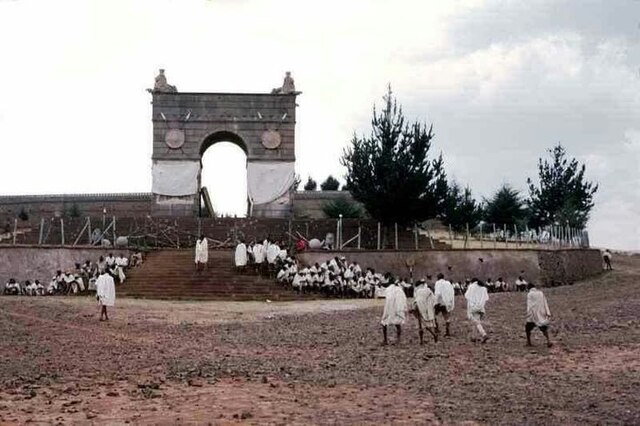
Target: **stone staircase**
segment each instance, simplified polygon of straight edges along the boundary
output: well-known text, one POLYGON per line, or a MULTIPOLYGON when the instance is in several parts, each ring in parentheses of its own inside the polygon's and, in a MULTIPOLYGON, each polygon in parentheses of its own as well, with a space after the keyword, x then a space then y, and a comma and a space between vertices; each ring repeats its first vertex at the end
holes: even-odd
POLYGON ((118 296, 140 298, 174 300, 187 300, 264 301, 268 299, 274 301, 309 299, 311 295, 301 295, 276 283, 274 279, 259 276, 251 272, 237 273, 233 265, 233 252, 229 250, 210 250, 208 268, 199 272, 195 270, 193 249, 163 249, 149 253, 140 267, 128 270, 126 283, 117 287, 118 296))

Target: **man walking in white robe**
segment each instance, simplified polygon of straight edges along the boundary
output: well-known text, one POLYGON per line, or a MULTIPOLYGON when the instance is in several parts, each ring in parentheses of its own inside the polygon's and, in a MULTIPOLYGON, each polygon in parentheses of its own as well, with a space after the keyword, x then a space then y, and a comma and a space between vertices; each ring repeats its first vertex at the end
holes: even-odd
POLYGON ((96 297, 101 307, 100 321, 108 321, 107 306, 113 307, 115 304, 116 293, 115 295, 115 283, 113 278, 108 272, 103 272, 99 277, 96 283, 97 290, 96 297))
POLYGON ((403 290, 396 284, 391 284, 386 290, 384 310, 381 321, 383 332, 383 345, 388 345, 387 330, 387 325, 395 325, 396 329, 397 339, 396 344, 400 344, 401 334, 401 326, 405 323, 407 308, 407 300, 403 290))
MULTIPOLYGON (((444 279, 444 275, 440 272, 437 277, 438 279, 435 284, 434 293, 436 302, 435 309, 435 315, 441 314, 445 321, 445 337, 450 335, 450 315, 454 308, 455 296, 455 291, 451 283, 444 279)), ((436 320, 436 333, 438 330, 438 325, 436 320)))
POLYGON ((465 296, 467 303, 467 315, 473 326, 472 331, 472 340, 476 342, 475 333, 476 329, 480 334, 480 340, 483 344, 489 339, 482 323, 485 313, 485 306, 487 301, 489 300, 487 288, 476 278, 474 278, 468 287, 465 296))
POLYGON ((547 346, 552 348, 548 332, 548 327, 551 315, 546 299, 542 291, 538 290, 533 283, 528 283, 527 308, 527 315, 525 328, 527 340, 527 346, 532 346, 531 339, 531 333, 534 328, 538 327, 547 340, 547 346))
POLYGON ((199 239, 196 241, 195 254, 195 262, 197 270, 201 270, 203 267, 206 268, 208 261, 208 242, 205 236, 201 235, 199 239))
POLYGON ((412 311, 418 320, 419 330, 420 345, 424 345, 424 336, 423 325, 433 337, 435 342, 437 343, 438 339, 435 329, 435 297, 432 291, 428 287, 425 280, 420 280, 414 291, 414 298, 412 306, 412 311))

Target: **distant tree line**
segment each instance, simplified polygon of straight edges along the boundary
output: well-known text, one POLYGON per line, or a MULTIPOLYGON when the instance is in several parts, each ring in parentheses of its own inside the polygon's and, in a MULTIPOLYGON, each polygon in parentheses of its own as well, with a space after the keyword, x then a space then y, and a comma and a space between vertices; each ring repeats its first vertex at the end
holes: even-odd
MULTIPOLYGON (((362 203, 369 215, 387 226, 394 224, 407 225, 430 219, 438 219, 460 232, 466 227, 475 228, 481 222, 522 229, 526 226, 534 228, 555 225, 569 226, 580 229, 585 227, 594 204, 593 198, 599 186, 585 178, 585 165, 570 157, 561 143, 548 150, 549 158, 539 158, 537 179, 527 178, 528 196, 524 196, 506 182, 493 195, 480 201, 475 198, 469 186, 462 187, 456 182, 447 179, 442 155, 430 156, 431 143, 434 136, 431 126, 417 121, 408 123, 389 88, 383 99, 383 108, 379 113, 374 105, 370 136, 355 136, 342 155, 341 164, 347 169, 346 184, 354 199, 362 203)), ((331 175, 320 187, 324 190, 338 187, 338 182, 331 175)), ((310 177, 304 189, 315 190, 316 184, 310 177)))

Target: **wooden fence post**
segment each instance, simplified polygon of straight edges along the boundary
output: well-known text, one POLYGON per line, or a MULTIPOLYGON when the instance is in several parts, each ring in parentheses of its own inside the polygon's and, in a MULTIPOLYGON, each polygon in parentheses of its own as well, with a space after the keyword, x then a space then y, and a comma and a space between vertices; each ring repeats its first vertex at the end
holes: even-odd
POLYGON ((18 218, 14 219, 13 236, 13 240, 12 242, 14 246, 16 243, 17 230, 17 226, 18 218))
POLYGON ((503 230, 505 241, 505 248, 508 248, 507 228, 506 224, 507 223, 503 224, 503 230))
POLYGON ((394 224, 395 234, 395 250, 398 250, 398 227, 397 223, 394 224))
POLYGON ((40 225, 39 240, 38 244, 40 245, 42 244, 44 229, 44 218, 41 218, 40 225))
POLYGON ((379 221, 377 224, 377 250, 380 250, 381 248, 381 224, 379 221))
POLYGON ((464 247, 466 250, 470 235, 469 229, 469 225, 470 224, 466 223, 466 234, 464 243, 464 247))
POLYGON ((61 229, 61 245, 65 246, 65 240, 64 223, 64 219, 62 218, 60 219, 61 229))

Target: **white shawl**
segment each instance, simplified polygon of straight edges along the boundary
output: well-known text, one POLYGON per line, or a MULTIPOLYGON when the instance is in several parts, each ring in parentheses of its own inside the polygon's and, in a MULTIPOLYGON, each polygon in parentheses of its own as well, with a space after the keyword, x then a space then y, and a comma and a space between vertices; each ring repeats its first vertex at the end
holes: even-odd
POLYGON ((475 313, 485 313, 485 303, 489 300, 488 293, 486 287, 481 286, 476 282, 472 282, 469 286, 465 294, 465 298, 467 301, 467 310, 468 318, 472 320, 472 315, 475 313))
POLYGON ((385 298, 385 302, 383 314, 381 322, 382 325, 399 325, 404 324, 406 318, 407 306, 407 300, 403 290, 398 285, 391 285, 386 289, 385 298))
POLYGON ((114 280, 110 274, 105 273, 105 274, 100 275, 96 283, 98 300, 101 305, 106 306, 114 306, 116 297, 114 280))
POLYGON ((543 292, 534 287, 530 289, 527 298, 527 317, 526 321, 534 323, 538 326, 543 326, 548 325, 550 316, 551 314, 545 297, 543 292))
POLYGON ((244 266, 247 264, 247 249, 245 244, 244 243, 240 243, 236 246, 235 253, 235 264, 237 267, 244 266))

